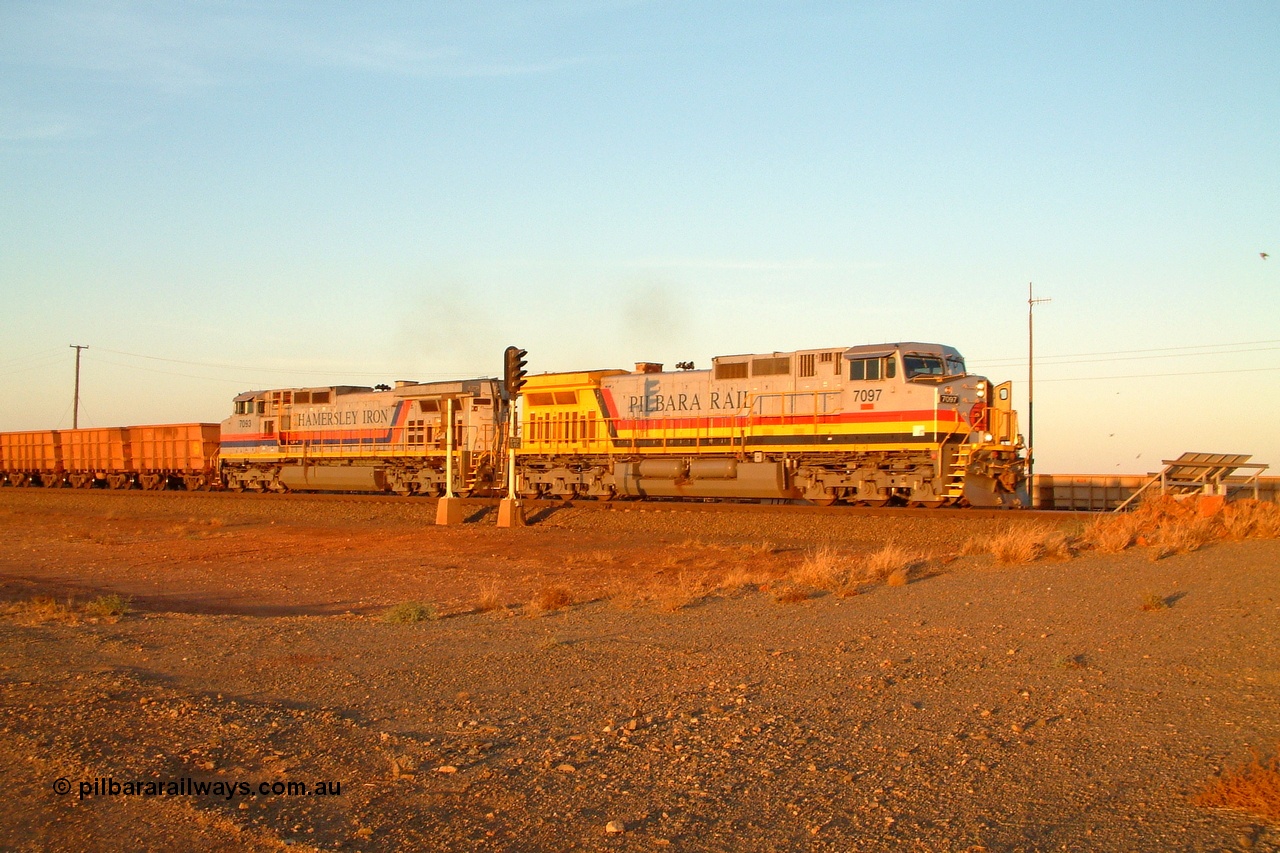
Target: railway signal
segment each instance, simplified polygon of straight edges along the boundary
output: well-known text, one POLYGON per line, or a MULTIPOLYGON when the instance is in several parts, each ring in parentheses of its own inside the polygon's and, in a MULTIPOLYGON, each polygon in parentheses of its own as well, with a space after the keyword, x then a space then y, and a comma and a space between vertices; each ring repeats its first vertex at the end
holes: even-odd
POLYGON ((507 495, 499 503, 498 527, 524 527, 525 521, 522 505, 517 496, 516 465, 516 448, 518 444, 515 400, 526 381, 526 350, 510 345, 504 352, 503 389, 510 404, 508 408, 509 419, 507 437, 507 495))
POLYGON ((519 394, 522 387, 525 383, 527 374, 525 357, 528 351, 514 346, 508 346, 504 354, 504 374, 503 385, 509 398, 513 398, 519 394))

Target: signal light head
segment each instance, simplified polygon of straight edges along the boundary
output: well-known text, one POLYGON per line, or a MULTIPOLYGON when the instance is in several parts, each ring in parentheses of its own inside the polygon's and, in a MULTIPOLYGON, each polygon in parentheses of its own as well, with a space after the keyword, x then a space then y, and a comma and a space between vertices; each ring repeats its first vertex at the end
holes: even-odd
POLYGON ((510 398, 519 394, 521 387, 525 384, 527 375, 525 358, 527 351, 514 346, 508 346, 504 354, 504 371, 503 386, 510 398))

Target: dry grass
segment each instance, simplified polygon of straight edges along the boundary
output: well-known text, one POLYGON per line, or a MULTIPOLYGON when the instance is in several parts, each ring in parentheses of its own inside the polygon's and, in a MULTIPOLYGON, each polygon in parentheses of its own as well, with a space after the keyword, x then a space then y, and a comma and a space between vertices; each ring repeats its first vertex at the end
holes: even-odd
POLYGON ((1163 610, 1169 607, 1168 599, 1155 593, 1147 595, 1143 600, 1140 606, 1141 610, 1149 612, 1163 610))
POLYGON ((1086 528, 1082 537, 1084 541, 1098 551, 1109 554, 1122 552, 1136 543, 1143 524, 1142 520, 1132 515, 1108 515, 1095 518, 1086 528))
POLYGON ((570 607, 574 602, 574 597, 568 588, 558 585, 553 585, 541 588, 529 603, 529 611, 534 614, 554 611, 570 607))
POLYGON ((843 553, 830 546, 823 546, 806 554, 801 563, 788 574, 787 581, 793 585, 831 592, 844 597, 858 594, 860 586, 865 584, 884 583, 893 586, 902 586, 908 583, 913 570, 924 563, 921 557, 898 546, 888 545, 877 551, 857 556, 843 553))
POLYGON ((1148 555, 1153 561, 1175 554, 1190 553, 1221 537, 1221 525, 1216 518, 1192 518, 1159 527, 1148 541, 1152 548, 1148 555))
POLYGON ((1100 516, 1087 527, 1082 538, 1091 547, 1105 553, 1117 553, 1135 545, 1152 547, 1150 556, 1154 561, 1173 554, 1188 553, 1220 539, 1280 538, 1280 505, 1248 499, 1229 503, 1214 514, 1206 516, 1201 513, 1199 502, 1193 498, 1179 500, 1170 496, 1155 496, 1142 502, 1133 512, 1100 516))
POLYGON ((773 576, 767 570, 748 565, 737 564, 723 572, 715 588, 730 591, 735 591, 745 588, 757 588, 771 580, 773 576))
POLYGON ((615 582, 606 597, 612 605, 620 609, 631 609, 650 604, 660 610, 674 612, 692 606, 705 599, 712 590, 725 588, 723 583, 710 583, 706 574, 693 571, 680 570, 668 575, 661 573, 643 585, 627 580, 615 582))
POLYGON ((776 602, 786 604, 798 603, 810 599, 813 595, 812 590, 792 582, 783 581, 771 589, 771 594, 776 602))
POLYGON ((383 614, 383 621, 392 624, 411 624, 435 620, 439 617, 435 605, 427 602, 409 601, 390 606, 383 614))
POLYGON ((898 546, 890 545, 868 555, 861 561, 862 579, 866 582, 884 582, 894 586, 902 586, 908 582, 910 572, 924 563, 922 558, 898 546))
POLYGON ((116 623, 131 611, 131 598, 114 593, 100 596, 84 606, 84 614, 91 618, 116 623))
POLYGON ((1004 530, 983 541, 970 539, 965 546, 965 553, 980 553, 984 550, 989 553, 999 562, 1005 564, 1025 564, 1044 559, 1070 559, 1073 555, 1071 539, 1061 531, 1047 524, 1011 524, 1004 530))
POLYGON ((738 546, 738 550, 749 556, 755 556, 759 557, 775 553, 778 548, 771 542, 763 541, 748 543, 738 546))
POLYGON ((1234 502, 1226 505, 1221 514, 1222 533, 1224 537, 1236 540, 1254 538, 1271 539, 1280 538, 1280 504, 1247 499, 1234 502))
POLYGON ((679 571, 673 580, 656 583, 649 598, 661 609, 672 612, 681 610, 702 600, 705 595, 702 579, 691 572, 679 571))
POLYGON ((489 612, 504 609, 505 603, 501 594, 500 586, 497 580, 490 580, 481 584, 478 591, 476 603, 476 609, 480 612, 489 612))
POLYGON ((822 590, 835 591, 847 586, 851 583, 855 569, 853 561, 830 546, 824 545, 811 552, 806 553, 801 563, 790 574, 790 581, 822 590))
POLYGON ((1280 754, 1265 761, 1255 752, 1251 762, 1228 771, 1208 784, 1192 801, 1197 805, 1214 808, 1225 808, 1244 811, 1269 820, 1280 820, 1280 754))
POLYGON ((29 624, 35 624, 47 622, 60 622, 68 624, 76 624, 79 620, 79 615, 70 599, 65 603, 61 603, 51 596, 37 596, 30 599, 9 602, 5 608, 5 613, 19 621, 29 624))
POLYGON ((105 594, 83 605, 78 605, 70 598, 63 602, 51 596, 36 596, 29 599, 8 602, 3 607, 4 614, 26 624, 35 624, 55 622, 71 625, 79 624, 82 618, 95 622, 115 623, 131 612, 131 598, 117 594, 105 594))

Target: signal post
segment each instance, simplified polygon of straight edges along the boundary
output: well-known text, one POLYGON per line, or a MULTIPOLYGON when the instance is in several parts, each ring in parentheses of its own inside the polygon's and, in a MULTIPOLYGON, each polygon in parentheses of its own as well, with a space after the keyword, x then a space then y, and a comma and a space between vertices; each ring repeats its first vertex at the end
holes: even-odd
POLYGON ((446 400, 445 434, 446 448, 446 494, 438 500, 437 508, 436 525, 450 525, 462 523, 463 518, 462 499, 454 495, 454 464, 455 458, 454 437, 455 433, 454 420, 454 398, 449 396, 446 400))
POLYGON ((517 497, 516 471, 517 425, 516 403, 519 396, 521 387, 525 384, 527 351, 511 345, 505 350, 503 386, 508 402, 507 471, 507 496, 500 500, 497 527, 504 528, 524 526, 526 522, 521 501, 517 497))

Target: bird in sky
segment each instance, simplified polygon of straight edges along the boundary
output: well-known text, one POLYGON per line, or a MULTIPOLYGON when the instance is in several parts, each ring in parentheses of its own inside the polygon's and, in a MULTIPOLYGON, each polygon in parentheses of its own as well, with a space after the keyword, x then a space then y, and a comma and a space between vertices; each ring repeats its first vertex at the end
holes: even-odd
POLYGON ((1260 252, 1260 257, 1264 260, 1268 259, 1269 255, 1267 252, 1260 252))

